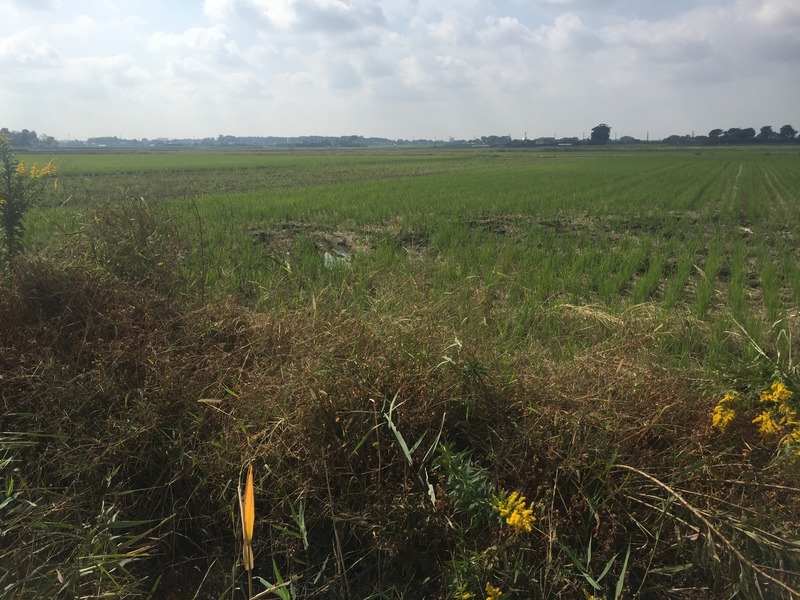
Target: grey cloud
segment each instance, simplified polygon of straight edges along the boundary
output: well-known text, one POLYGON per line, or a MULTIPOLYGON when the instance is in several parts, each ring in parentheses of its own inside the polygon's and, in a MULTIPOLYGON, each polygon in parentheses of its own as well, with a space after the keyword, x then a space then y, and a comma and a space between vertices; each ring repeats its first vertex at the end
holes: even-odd
POLYGON ((299 0, 294 4, 298 22, 298 27, 309 31, 334 33, 351 32, 367 26, 386 26, 386 18, 380 7, 371 3, 339 2, 332 4, 322 4, 313 0, 299 0))
POLYGON ((329 66, 328 71, 328 81, 331 87, 338 89, 351 89, 359 87, 362 83, 362 78, 352 65, 345 61, 338 61, 329 66))
POLYGON ((479 34, 479 38, 485 43, 504 45, 512 45, 523 46, 534 43, 536 38, 533 31, 513 17, 488 17, 486 20, 486 26, 479 34))
POLYGON ((643 57, 656 63, 665 64, 696 63, 712 56, 713 50, 712 46, 708 41, 702 40, 685 39, 681 40, 675 40, 668 44, 650 43, 641 43, 631 44, 641 52, 643 57))
POLYGON ((366 77, 373 78, 385 78, 394 75, 396 71, 393 63, 389 61, 371 56, 366 56, 363 60, 361 70, 366 77))
POLYGON ((542 26, 536 31, 536 38, 539 44, 548 51, 565 54, 580 54, 599 50, 605 45, 605 41, 596 30, 586 26, 575 13, 565 13, 558 16, 552 25, 542 26))

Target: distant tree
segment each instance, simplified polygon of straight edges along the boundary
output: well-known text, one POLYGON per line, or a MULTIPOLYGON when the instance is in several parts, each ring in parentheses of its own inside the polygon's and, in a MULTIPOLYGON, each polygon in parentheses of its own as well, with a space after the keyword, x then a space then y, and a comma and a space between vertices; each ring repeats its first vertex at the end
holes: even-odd
POLYGON ((604 145, 609 141, 610 137, 611 128, 606 124, 602 123, 592 129, 591 138, 591 143, 593 144, 604 145))
POLYGON ((781 141, 790 141, 794 140, 798 132, 790 125, 788 124, 781 127, 779 133, 781 141))
POLYGON ((489 145, 495 147, 499 147, 506 146, 512 142, 511 136, 503 136, 492 135, 488 136, 481 136, 481 142, 489 145))
POLYGON ((27 129, 23 129, 20 133, 12 134, 11 143, 15 147, 26 148, 35 147, 38 143, 38 137, 36 131, 30 131, 27 129))
POLYGON ((691 135, 679 135, 673 134, 662 140, 663 144, 676 145, 691 145, 694 141, 691 135))
POLYGON ((713 129, 708 133, 709 140, 713 143, 719 143, 724 133, 722 129, 713 129))
POLYGON ((724 132, 723 140, 728 143, 744 143, 752 141, 755 136, 755 131, 752 127, 743 129, 741 128, 730 128, 724 132))
POLYGON ((756 137, 758 140, 764 142, 773 140, 777 136, 773 130, 772 126, 764 126, 760 128, 760 132, 756 137))
POLYGON ((44 148, 51 148, 58 145, 58 143, 54 137, 45 134, 39 135, 39 147, 44 148))
POLYGON ((629 144, 638 143, 641 141, 631 136, 621 136, 618 141, 623 144, 629 144))

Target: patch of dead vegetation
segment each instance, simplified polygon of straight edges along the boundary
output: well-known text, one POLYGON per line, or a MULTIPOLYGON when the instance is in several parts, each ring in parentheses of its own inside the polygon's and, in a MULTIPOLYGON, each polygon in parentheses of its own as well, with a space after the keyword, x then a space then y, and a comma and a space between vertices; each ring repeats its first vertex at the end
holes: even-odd
MULTIPOLYGON (((720 499, 735 498, 737 506, 760 507, 764 483, 780 485, 773 498, 787 532, 797 524, 800 509, 779 469, 761 470, 746 457, 730 457, 726 439, 721 460, 707 415, 712 403, 696 370, 665 367, 657 349, 665 336, 687 336, 687 323, 644 308, 615 315, 596 307, 564 305, 556 309, 564 340, 580 339, 584 345, 572 358, 533 344, 510 353, 501 351, 484 326, 465 327, 445 318, 440 300, 416 304, 401 314, 350 314, 344 311, 257 313, 230 302, 196 307, 96 271, 39 263, 26 266, 0 288, 0 386, 4 411, 0 431, 28 431, 33 442, 15 453, 14 464, 34 503, 0 552, 1 564, 23 564, 19 556, 38 557, 48 532, 32 533, 47 507, 58 504, 61 527, 81 529, 105 502, 112 502, 121 521, 148 523, 131 527, 138 533, 163 522, 147 539, 147 559, 129 566, 134 580, 152 583, 166 569, 182 575, 158 589, 165 597, 193 573, 204 572, 207 597, 221 597, 237 558, 238 529, 230 524, 237 477, 243 461, 255 463, 257 476, 255 552, 260 571, 272 576, 270 556, 283 574, 303 574, 297 589, 308 597, 365 597, 377 589, 402 589, 411 597, 446 597, 452 574, 449 569, 463 542, 455 533, 444 476, 422 461, 440 443, 470 455, 501 489, 523 489, 536 503, 544 529, 533 532, 539 537, 558 530, 561 542, 580 549, 591 533, 601 565, 629 546, 648 549, 631 555, 630 582, 652 566, 687 564, 699 551, 698 523, 655 489, 612 470, 616 461, 672 481, 706 514, 713 514, 720 499), (280 531, 297 531, 292 509, 302 500, 309 543, 280 531), (388 406, 397 399, 391 422, 412 447, 411 463, 387 424, 388 406), (337 536, 343 570, 330 559, 332 542, 337 536), (425 477, 437 494, 437 510, 431 508, 425 477), (658 545, 648 532, 661 527, 658 545), (746 472, 749 485, 735 483, 746 472)), ((703 566, 658 575, 665 588, 707 586, 710 576, 703 566)), ((546 544, 526 542, 518 555, 530 573, 552 558, 546 544)), ((550 574, 565 598, 577 598, 584 580, 572 581, 555 569, 550 574)), ((68 564, 83 551, 77 538, 62 537, 55 555, 68 564)), ((476 547, 507 543, 508 537, 480 530, 467 540, 476 547)), ((357 247, 343 232, 332 229, 318 235, 322 242, 357 247)), ((309 234, 309 228, 286 225, 276 239, 309 234)), ((426 239, 398 233, 404 247, 424 247, 426 239)), ((527 597, 535 597, 535 580, 519 578, 527 597)), ((755 437, 745 447, 764 447, 755 437)))
POLYGON ((512 237, 520 235, 522 231, 521 224, 528 225, 533 219, 527 215, 479 215, 463 217, 463 221, 472 229, 479 229, 498 236, 508 237, 512 237))
POLYGON ((300 238, 310 240, 316 250, 321 256, 327 253, 333 256, 349 260, 355 256, 374 252, 380 242, 388 240, 404 250, 413 258, 422 258, 427 254, 430 242, 427 232, 406 229, 397 224, 389 224, 385 226, 366 226, 358 228, 328 227, 314 223, 292 221, 278 223, 268 228, 251 226, 249 234, 252 242, 264 248, 268 254, 285 259, 291 256, 296 249, 300 238))

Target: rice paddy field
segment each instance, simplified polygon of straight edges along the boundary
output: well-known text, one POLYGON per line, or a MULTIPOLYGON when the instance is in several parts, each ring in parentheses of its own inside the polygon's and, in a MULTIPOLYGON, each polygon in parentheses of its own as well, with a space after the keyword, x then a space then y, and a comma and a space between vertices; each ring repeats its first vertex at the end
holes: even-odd
POLYGON ((27 256, 3 281, 2 396, 5 406, 0 444, 6 492, 0 496, 3 536, 12 542, 0 556, 0 586, 12 599, 62 593, 78 597, 244 598, 250 596, 242 566, 237 481, 248 464, 256 471, 255 592, 283 598, 499 598, 665 598, 798 597, 800 498, 800 375, 796 367, 800 313, 800 150, 794 147, 681 149, 608 147, 538 151, 415 149, 238 152, 58 153, 58 183, 27 217, 27 256))
MULTIPOLYGON (((295 153, 180 153, 67 155, 59 160, 59 208, 45 209, 30 233, 35 241, 40 226, 48 239, 54 222, 68 235, 80 234, 82 216, 100 203, 145 203, 149 211, 164 210, 186 247, 180 262, 190 280, 210 294, 232 294, 249 302, 301 306, 314 301, 368 305, 406 279, 422 294, 472 296, 474 300, 447 307, 464 319, 473 308, 512 338, 526 333, 533 317, 543 307, 562 304, 597 305, 616 312, 645 303, 666 310, 674 309, 704 328, 704 359, 726 352, 725 342, 734 320, 764 344, 776 325, 793 316, 800 301, 800 245, 798 239, 800 173, 797 150, 709 150, 703 151, 496 152, 474 151, 295 153)), ((692 350, 690 337, 673 349, 676 358, 685 358, 692 350)))

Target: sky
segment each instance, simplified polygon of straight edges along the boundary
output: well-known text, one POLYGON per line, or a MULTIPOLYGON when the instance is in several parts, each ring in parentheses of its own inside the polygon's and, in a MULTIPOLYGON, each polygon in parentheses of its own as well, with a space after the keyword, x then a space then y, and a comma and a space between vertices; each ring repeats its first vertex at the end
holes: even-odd
POLYGON ((599 123, 609 124, 612 136, 660 139, 672 134, 705 134, 715 128, 793 125, 800 130, 800 0, 0 0, 0 128, 28 129, 63 140, 113 135, 123 138, 199 138, 223 135, 357 135, 409 139, 469 139, 486 135, 584 137, 599 123))

